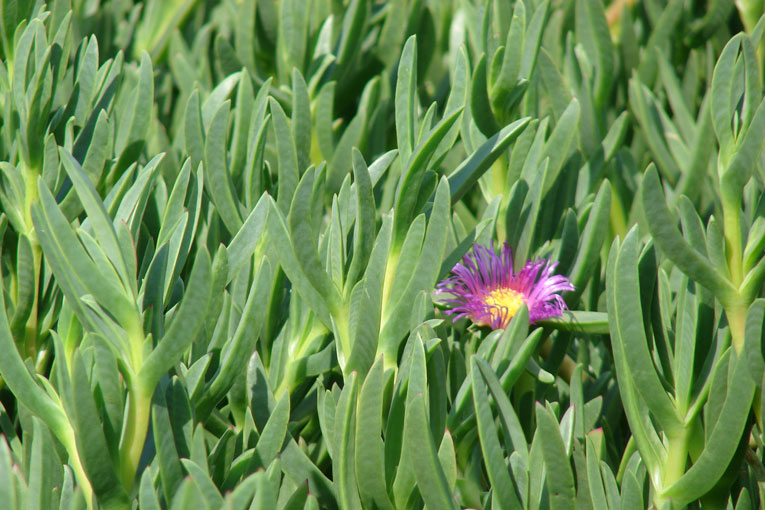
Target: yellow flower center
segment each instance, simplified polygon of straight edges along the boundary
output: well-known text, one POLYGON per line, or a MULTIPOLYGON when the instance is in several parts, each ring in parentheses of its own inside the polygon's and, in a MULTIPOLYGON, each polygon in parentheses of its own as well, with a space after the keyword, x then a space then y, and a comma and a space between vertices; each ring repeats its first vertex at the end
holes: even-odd
POLYGON ((490 322, 493 323, 498 320, 507 321, 515 315, 524 302, 523 294, 508 288, 500 288, 492 291, 486 296, 485 301, 490 313, 490 322))

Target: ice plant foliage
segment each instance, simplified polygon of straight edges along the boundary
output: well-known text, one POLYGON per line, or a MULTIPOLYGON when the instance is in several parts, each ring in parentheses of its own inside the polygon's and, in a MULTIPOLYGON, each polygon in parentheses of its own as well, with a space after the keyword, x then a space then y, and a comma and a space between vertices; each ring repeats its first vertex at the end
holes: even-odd
POLYGON ((654 509, 763 508, 765 333, 765 108, 762 65, 765 19, 761 1, 713 2, 707 11, 690 1, 512 0, 407 1, 361 0, 112 1, 18 0, 0 4, 0 510, 171 510, 185 508, 264 510, 654 509), (435 317, 443 307, 447 316, 480 326, 463 328, 435 317))
POLYGON ((544 259, 528 261, 520 271, 514 272, 512 249, 505 242, 498 255, 493 248, 477 245, 452 270, 452 275, 438 284, 438 293, 449 293, 453 297, 442 300, 452 306, 445 313, 454 316, 454 321, 467 316, 475 325, 488 326, 494 329, 504 329, 523 304, 527 306, 531 322, 551 317, 560 316, 567 308, 560 292, 575 290, 566 276, 553 274, 557 263, 544 259))

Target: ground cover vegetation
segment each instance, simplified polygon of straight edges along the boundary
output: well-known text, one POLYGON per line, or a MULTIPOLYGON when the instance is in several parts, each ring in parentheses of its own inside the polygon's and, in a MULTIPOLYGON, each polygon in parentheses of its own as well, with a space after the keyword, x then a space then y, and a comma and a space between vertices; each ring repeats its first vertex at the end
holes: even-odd
POLYGON ((751 509, 765 506, 764 440, 765 202, 764 6, 757 0, 420 0, 50 0, 3 0, 0 11, 0 507, 10 509, 559 509, 751 509))

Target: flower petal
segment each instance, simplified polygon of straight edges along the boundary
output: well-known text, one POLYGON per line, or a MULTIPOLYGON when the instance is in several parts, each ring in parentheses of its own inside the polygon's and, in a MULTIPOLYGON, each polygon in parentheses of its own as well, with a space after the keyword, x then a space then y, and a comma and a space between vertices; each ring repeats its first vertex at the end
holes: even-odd
POLYGON ((453 268, 450 276, 438 283, 436 293, 452 295, 442 301, 451 307, 444 312, 452 316, 454 321, 466 317, 478 325, 486 325, 496 329, 505 328, 515 312, 492 297, 493 292, 502 291, 520 294, 529 311, 530 322, 561 315, 567 307, 559 293, 575 289, 566 276, 553 274, 557 263, 545 259, 527 262, 518 273, 514 273, 512 251, 505 242, 498 255, 493 246, 489 247, 475 245, 472 252, 467 254, 453 268))

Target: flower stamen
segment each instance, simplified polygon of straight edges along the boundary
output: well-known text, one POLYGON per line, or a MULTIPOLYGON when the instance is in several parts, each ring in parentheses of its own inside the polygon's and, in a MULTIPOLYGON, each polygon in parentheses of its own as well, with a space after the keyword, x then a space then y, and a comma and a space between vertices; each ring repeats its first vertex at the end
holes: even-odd
POLYGON ((501 321, 508 320, 513 317, 524 303, 523 294, 508 288, 498 288, 488 293, 485 298, 485 304, 491 320, 485 325, 489 325, 501 321))

